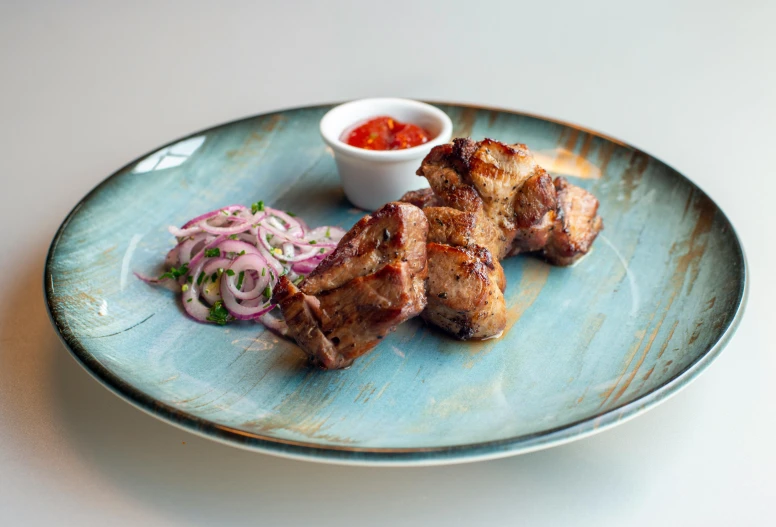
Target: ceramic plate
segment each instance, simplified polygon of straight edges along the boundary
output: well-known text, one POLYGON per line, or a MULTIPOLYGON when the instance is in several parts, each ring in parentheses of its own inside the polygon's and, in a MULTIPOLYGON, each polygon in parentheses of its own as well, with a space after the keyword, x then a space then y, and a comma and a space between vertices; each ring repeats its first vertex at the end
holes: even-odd
POLYGON ((138 281, 132 271, 154 273, 174 240, 165 230, 205 211, 234 203, 249 204, 258 200, 299 214, 311 225, 338 225, 347 229, 364 214, 344 199, 332 157, 319 137, 318 122, 330 106, 304 108, 257 116, 216 127, 170 144, 125 166, 98 186, 73 209, 55 236, 46 263, 45 292, 52 320, 71 353, 98 381, 141 409, 188 430, 238 446, 274 454, 321 461, 367 464, 415 464, 448 463, 505 456, 552 446, 599 431, 640 413, 683 387, 714 359, 731 335, 741 315, 746 288, 745 260, 740 242, 725 215, 698 187, 666 164, 627 144, 571 125, 525 114, 455 105, 439 105, 455 122, 455 135, 526 143, 553 175, 565 175, 599 197, 605 229, 589 255, 572 268, 557 268, 527 255, 503 261, 507 278, 508 330, 501 339, 475 343, 460 343, 412 319, 346 371, 324 372, 308 368, 297 346, 247 322, 224 327, 198 324, 187 318, 174 294, 138 281))

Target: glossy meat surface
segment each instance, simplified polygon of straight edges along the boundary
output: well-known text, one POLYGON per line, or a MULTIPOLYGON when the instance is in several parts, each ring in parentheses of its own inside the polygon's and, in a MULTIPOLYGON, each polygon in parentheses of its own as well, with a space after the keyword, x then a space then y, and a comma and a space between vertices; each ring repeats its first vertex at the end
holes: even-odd
POLYGON ((347 367, 358 357, 369 351, 400 323, 419 314, 426 306, 425 282, 428 274, 426 251, 428 223, 421 210, 410 204, 393 202, 359 221, 342 239, 335 250, 297 287, 282 276, 273 291, 273 300, 278 303, 288 326, 288 335, 294 338, 313 363, 324 369, 337 369, 347 367))

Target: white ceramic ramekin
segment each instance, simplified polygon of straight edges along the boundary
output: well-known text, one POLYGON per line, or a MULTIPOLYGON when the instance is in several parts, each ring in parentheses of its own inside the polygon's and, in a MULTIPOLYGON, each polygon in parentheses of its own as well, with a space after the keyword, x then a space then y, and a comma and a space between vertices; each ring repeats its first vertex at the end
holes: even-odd
POLYGON ((376 210, 387 202, 399 199, 407 191, 428 187, 427 181, 415 174, 422 160, 433 147, 451 141, 452 123, 449 117, 436 107, 414 100, 391 98, 358 99, 341 105, 330 110, 320 121, 320 132, 324 140, 332 149, 346 196, 355 206, 368 210, 376 210), (348 145, 340 139, 345 131, 370 118, 382 115, 390 116, 400 121, 418 125, 429 131, 433 138, 425 144, 407 149, 383 151, 366 150, 348 145))

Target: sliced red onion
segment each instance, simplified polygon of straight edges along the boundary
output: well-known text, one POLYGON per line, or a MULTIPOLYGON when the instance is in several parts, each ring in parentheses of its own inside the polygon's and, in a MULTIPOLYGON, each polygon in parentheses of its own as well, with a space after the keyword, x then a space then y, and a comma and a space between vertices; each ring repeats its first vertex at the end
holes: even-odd
POLYGON ((200 263, 194 270, 192 274, 194 280, 183 293, 183 307, 188 314, 195 319, 202 322, 206 322, 210 312, 210 309, 200 301, 199 297, 200 287, 197 283, 196 277, 203 271, 204 263, 200 263))
POLYGON ((287 226, 287 230, 293 234, 299 236, 301 236, 305 229, 302 226, 301 222, 297 219, 291 216, 287 213, 277 209, 267 207, 266 209, 271 215, 281 219, 287 226))
POLYGON ((262 294, 267 287, 272 287, 282 274, 295 281, 315 269, 346 232, 338 227, 320 227, 310 230, 305 222, 282 211, 268 207, 255 213, 241 205, 233 205, 206 213, 191 220, 180 228, 170 227, 169 231, 178 238, 179 243, 166 254, 165 263, 167 268, 188 265, 190 272, 176 281, 171 279, 160 280, 137 274, 138 278, 151 284, 165 286, 177 291, 183 290, 184 307, 187 313, 198 321, 206 322, 210 314, 210 306, 221 300, 232 317, 245 320, 252 319, 260 321, 271 330, 283 335, 287 332, 285 322, 269 313, 276 307, 262 294), (205 256, 206 250, 219 248, 219 256, 205 256), (241 288, 237 289, 236 282, 240 273, 244 273, 241 288), (224 270, 214 283, 210 277, 220 269, 224 270), (206 274, 201 284, 195 283, 202 273, 206 274))
POLYGON ((247 254, 259 254, 259 252, 255 245, 238 240, 226 239, 219 243, 217 247, 219 248, 222 254, 230 253, 234 253, 238 255, 243 251, 247 254))
POLYGON ((216 237, 206 233, 200 233, 187 238, 179 244, 179 263, 188 263, 192 260, 192 255, 201 250, 203 244, 209 243, 216 237))
POLYGON ((229 288, 225 288, 222 292, 223 304, 224 306, 231 315, 237 319, 244 320, 256 319, 269 312, 275 306, 271 305, 261 305, 254 307, 239 303, 229 288))
POLYGON ((164 287, 174 292, 181 292, 181 285, 176 282, 175 280, 167 278, 163 279, 153 278, 134 271, 135 276, 141 280, 147 283, 152 285, 164 287))
POLYGON ((206 250, 215 248, 219 244, 226 239, 226 236, 222 235, 215 238, 211 241, 206 244, 191 260, 189 264, 189 268, 197 265, 203 257, 206 250))
POLYGON ((290 263, 302 261, 309 259, 319 254, 320 254, 319 249, 314 246, 308 246, 313 248, 307 251, 301 251, 294 256, 290 257, 283 254, 275 254, 275 257, 281 261, 290 263))
POLYGON ((201 284, 202 296, 212 305, 221 298, 221 282, 220 277, 217 277, 215 283, 212 279, 212 275, 218 273, 219 269, 225 269, 232 263, 228 258, 213 258, 206 261, 203 268, 205 275, 201 284))
POLYGON ((213 234, 220 234, 229 235, 236 234, 247 231, 250 227, 251 223, 247 219, 237 216, 230 216, 230 217, 224 219, 232 224, 228 226, 216 226, 208 224, 206 219, 200 223, 201 229, 206 232, 213 234))
POLYGON ((307 232, 306 238, 308 239, 327 240, 338 241, 347 233, 343 229, 336 227, 331 227, 321 226, 323 227, 318 227, 307 232))
POLYGON ((235 259, 228 269, 234 272, 234 276, 227 276, 226 281, 226 287, 234 297, 245 300, 255 299, 260 295, 270 282, 270 275, 265 271, 268 265, 265 259, 258 254, 246 254, 235 259), (246 278, 250 270, 255 270, 259 272, 259 277, 252 288, 248 289, 244 281, 242 286, 246 286, 243 290, 237 289, 236 284, 237 277, 242 272, 246 273, 246 278), (261 276, 261 270, 265 270, 264 276, 261 276))
POLYGON ((180 245, 181 244, 177 245, 166 254, 164 265, 165 263, 165 268, 176 267, 180 264, 177 263, 180 261, 179 254, 180 249, 180 245))
POLYGON ((223 212, 231 213, 237 210, 246 210, 246 207, 239 205, 233 205, 214 210, 194 218, 185 223, 182 227, 182 229, 186 229, 195 225, 201 222, 201 221, 209 219, 219 215, 226 217, 223 212))

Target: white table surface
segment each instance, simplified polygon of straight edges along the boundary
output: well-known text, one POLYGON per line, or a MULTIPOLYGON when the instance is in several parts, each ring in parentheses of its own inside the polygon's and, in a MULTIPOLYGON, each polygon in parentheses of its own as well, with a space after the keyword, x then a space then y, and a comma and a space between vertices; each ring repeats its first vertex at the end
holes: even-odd
POLYGON ((640 10, 625 2, 435 2, 355 2, 351 5, 241 2, 5 2, 0 5, 0 201, 3 223, 0 262, 4 299, 0 306, 0 525, 387 525, 774 525, 776 489, 775 285, 776 103, 776 2, 741 0, 719 8, 715 2, 644 2, 640 10), (751 288, 747 314, 726 351, 696 382, 660 407, 605 433, 557 448, 501 460, 446 467, 406 469, 351 468, 292 461, 244 451, 202 439, 147 416, 98 386, 68 355, 49 324, 41 294, 43 257, 56 228, 74 203, 113 170, 161 143, 216 123, 274 109, 374 95, 400 96, 477 103, 525 110, 577 122, 631 142, 671 164, 703 187, 730 217, 743 240, 750 264, 751 288))

